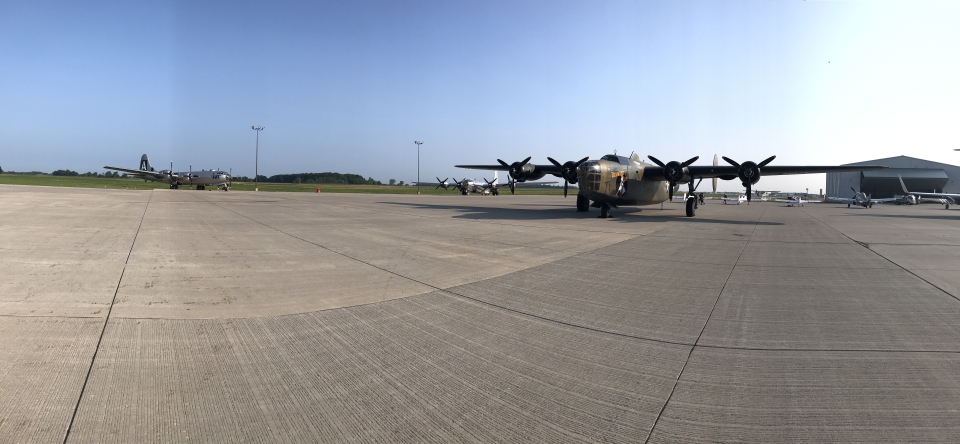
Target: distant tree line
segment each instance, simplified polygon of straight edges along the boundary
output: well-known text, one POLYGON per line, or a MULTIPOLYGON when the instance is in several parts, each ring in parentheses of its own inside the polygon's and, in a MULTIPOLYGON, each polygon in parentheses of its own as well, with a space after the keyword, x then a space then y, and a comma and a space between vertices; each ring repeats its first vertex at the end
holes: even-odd
MULTIPOLYGON (((359 175, 355 174, 345 174, 330 172, 325 172, 321 173, 312 173, 280 174, 267 177, 261 175, 257 178, 262 182, 284 183, 301 184, 299 183, 312 184, 337 184, 360 185, 383 185, 380 181, 375 180, 371 177, 366 179, 359 175)), ((249 181, 249 178, 242 178, 248 180, 243 180, 238 176, 233 179, 240 181, 249 181)))
POLYGON ((116 172, 109 171, 105 173, 88 172, 84 173, 79 173, 75 171, 69 170, 57 170, 52 173, 53 176, 75 176, 82 177, 105 178, 117 178, 126 177, 126 173, 122 175, 116 172))

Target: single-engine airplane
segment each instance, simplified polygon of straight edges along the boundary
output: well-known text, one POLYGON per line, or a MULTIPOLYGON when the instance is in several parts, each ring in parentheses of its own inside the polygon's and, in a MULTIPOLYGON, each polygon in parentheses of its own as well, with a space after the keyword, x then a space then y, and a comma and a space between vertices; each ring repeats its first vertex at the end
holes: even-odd
POLYGON ((950 193, 941 193, 919 192, 910 192, 905 185, 901 176, 897 175, 904 193, 909 196, 914 196, 919 203, 919 199, 930 199, 939 201, 940 203, 944 205, 945 209, 949 209, 951 204, 956 204, 957 200, 960 199, 960 194, 950 193))
POLYGON ((187 172, 176 172, 172 171, 172 162, 170 170, 166 170, 156 171, 150 164, 147 154, 143 154, 141 158, 139 170, 127 169, 109 166, 105 166, 104 169, 120 171, 147 180, 169 183, 171 189, 176 189, 181 185, 195 185, 197 190, 204 190, 206 186, 222 186, 224 191, 228 190, 230 183, 230 175, 223 171, 217 169, 213 170, 203 170, 196 172, 191 171, 187 172))
POLYGON ((725 204, 727 204, 727 202, 735 203, 738 205, 743 202, 747 202, 748 200, 746 195, 742 194, 741 194, 737 196, 739 197, 734 198, 728 197, 725 196, 720 199, 725 204))
POLYGON ((818 201, 804 200, 799 194, 794 196, 790 196, 785 199, 778 199, 775 201, 780 202, 787 203, 787 207, 791 207, 796 206, 801 207, 808 203, 819 203, 822 201, 818 201))
POLYGON ((693 217, 698 206, 697 200, 694 196, 697 187, 704 178, 712 179, 714 192, 717 179, 730 180, 739 178, 746 190, 747 202, 751 200, 751 187, 759 181, 761 175, 783 175, 872 170, 887 168, 883 166, 768 166, 777 156, 772 156, 758 163, 750 161, 739 163, 727 157, 722 157, 729 165, 720 166, 716 155, 711 166, 693 166, 699 155, 683 162, 675 161, 664 163, 652 156, 647 156, 655 165, 644 163, 635 153, 629 157, 610 154, 595 160, 586 157, 578 161, 569 161, 562 164, 551 158, 547 158, 552 165, 538 165, 530 163, 531 157, 509 164, 498 158, 499 165, 456 165, 460 168, 508 171, 511 179, 521 182, 540 179, 548 174, 564 179, 564 193, 566 197, 568 183, 579 184, 576 207, 578 212, 587 212, 591 206, 599 208, 601 218, 610 217, 610 208, 658 204, 669 200, 678 185, 686 182, 689 190, 686 206, 686 216, 693 217))
POLYGON ((856 191, 857 190, 851 187, 851 189, 854 193, 853 198, 848 198, 828 197, 826 201, 844 204, 849 208, 853 205, 865 208, 872 208, 873 204, 878 203, 883 203, 894 202, 898 200, 897 198, 892 198, 874 199, 869 195, 865 193, 856 191))

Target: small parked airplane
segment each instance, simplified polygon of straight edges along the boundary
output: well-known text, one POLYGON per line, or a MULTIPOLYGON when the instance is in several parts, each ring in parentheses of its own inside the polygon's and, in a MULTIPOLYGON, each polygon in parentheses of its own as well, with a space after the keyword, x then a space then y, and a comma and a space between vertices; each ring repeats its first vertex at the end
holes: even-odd
POLYGON ((834 202, 844 204, 849 208, 854 205, 866 208, 871 208, 874 203, 889 203, 896 202, 898 198, 892 198, 874 199, 869 195, 865 193, 856 191, 852 186, 851 190, 855 193, 853 198, 848 198, 828 197, 827 202, 834 202))
POLYGON ((725 205, 728 202, 734 203, 734 202, 738 205, 743 202, 747 202, 749 205, 749 202, 746 195, 745 194, 741 194, 736 198, 726 197, 726 195, 724 195, 721 199, 725 205))
POLYGON ((804 200, 801 196, 797 195, 798 196, 792 196, 785 199, 777 199, 776 202, 783 202, 787 203, 787 206, 790 207, 796 205, 801 207, 808 203, 818 203, 822 201, 804 200))

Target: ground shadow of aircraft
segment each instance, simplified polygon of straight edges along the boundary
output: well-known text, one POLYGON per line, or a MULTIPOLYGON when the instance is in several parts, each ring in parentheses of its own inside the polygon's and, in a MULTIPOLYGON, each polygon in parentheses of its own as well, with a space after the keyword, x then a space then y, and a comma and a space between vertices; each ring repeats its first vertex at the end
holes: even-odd
POLYGON ((911 214, 866 214, 858 213, 856 214, 847 214, 843 216, 866 216, 871 217, 894 218, 920 219, 937 220, 943 220, 956 221, 960 220, 960 215, 933 215, 911 214))
MULTIPOLYGON (((572 213, 567 206, 560 204, 553 208, 534 209, 525 204, 517 204, 517 208, 491 207, 484 206, 398 202, 389 202, 383 201, 378 203, 404 207, 433 210, 450 210, 462 213, 452 217, 456 219, 521 221, 526 220, 582 219, 595 218, 587 213, 572 213)), ((779 222, 765 222, 713 219, 699 219, 686 217, 682 207, 676 208, 666 208, 662 210, 658 208, 638 209, 624 213, 622 218, 608 219, 612 222, 625 223, 679 221, 686 223, 738 225, 784 225, 779 222)))

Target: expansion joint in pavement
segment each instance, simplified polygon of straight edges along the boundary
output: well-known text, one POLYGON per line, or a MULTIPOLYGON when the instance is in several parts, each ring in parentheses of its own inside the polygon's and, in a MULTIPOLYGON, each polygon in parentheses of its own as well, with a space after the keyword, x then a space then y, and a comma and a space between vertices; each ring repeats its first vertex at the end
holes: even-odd
POLYGON ((105 332, 106 326, 109 321, 125 271, 140 231, 153 194, 152 189, 142 214, 141 219, 126 258, 116 287, 105 317, 98 340, 87 371, 74 409, 67 429, 64 436, 63 443, 65 444, 68 440, 87 385, 99 351, 105 332))
POLYGON ((719 291, 711 310, 704 322, 698 335, 693 345, 691 346, 687 356, 677 376, 669 395, 658 413, 653 425, 652 426, 644 443, 648 443, 661 417, 675 392, 683 373, 707 326, 719 302, 721 296, 746 248, 753 236, 760 221, 767 209, 764 208, 757 220, 749 236, 742 246, 735 263, 728 274, 723 285, 719 291))
POLYGON ((951 293, 939 286, 920 276, 914 272, 906 268, 875 250, 870 248, 869 244, 856 240, 832 226, 824 222, 818 218, 802 210, 804 214, 822 224, 842 235, 851 241, 863 247, 907 273, 917 278, 947 295, 955 300, 960 301, 960 297, 951 293))

